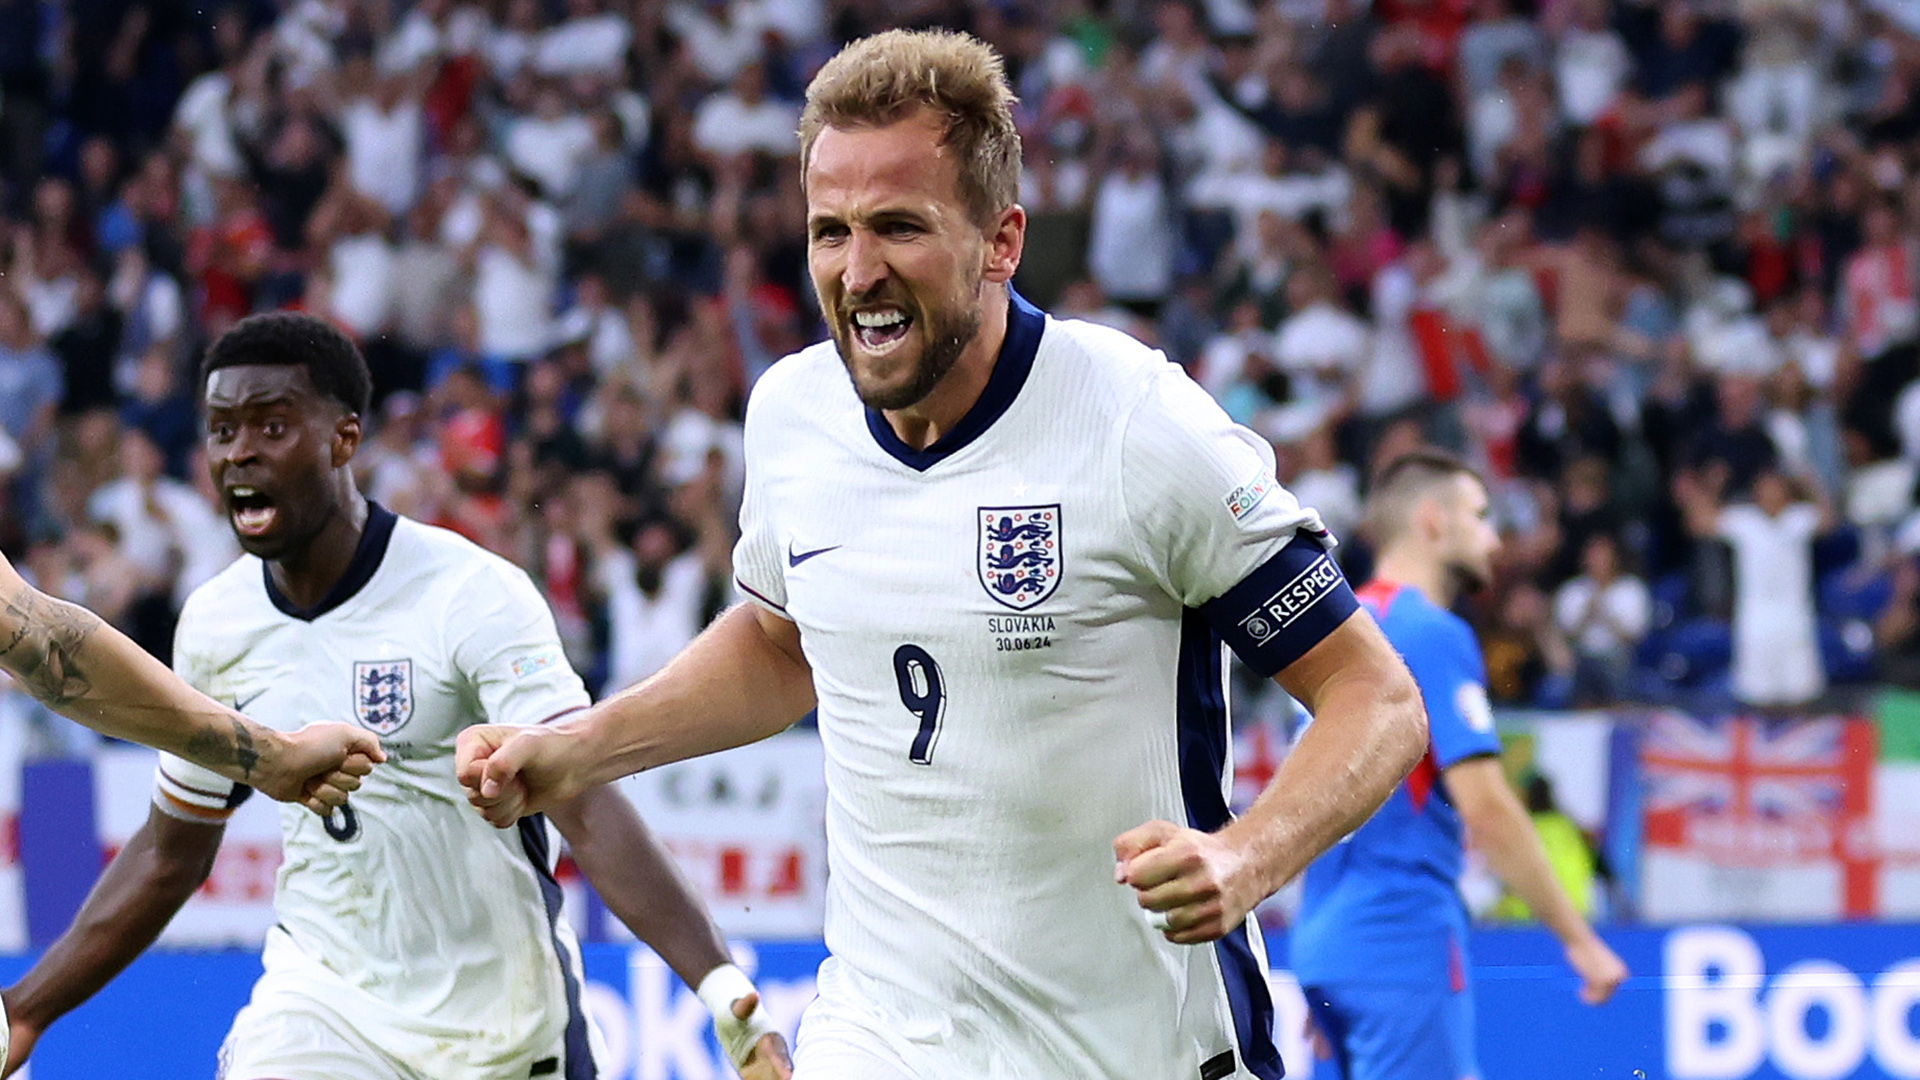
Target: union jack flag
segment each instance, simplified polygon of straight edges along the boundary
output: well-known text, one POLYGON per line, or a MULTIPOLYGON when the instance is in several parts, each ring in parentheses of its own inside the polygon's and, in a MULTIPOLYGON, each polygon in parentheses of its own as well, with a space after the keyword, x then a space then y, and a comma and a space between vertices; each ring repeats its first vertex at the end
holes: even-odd
POLYGON ((1858 842, 1871 817, 1872 773, 1878 750, 1872 722, 1855 717, 1779 720, 1744 717, 1699 718, 1677 713, 1656 713, 1646 720, 1640 756, 1645 785, 1644 836, 1649 848, 1712 865, 1749 867, 1831 865, 1840 871, 1844 914, 1865 917, 1877 910, 1877 854, 1858 842))
POLYGON ((1678 810, 1773 819, 1838 813, 1844 800, 1844 720, 1828 719, 1769 722, 1746 717, 1705 720, 1672 712, 1650 717, 1643 751, 1649 812, 1678 810))

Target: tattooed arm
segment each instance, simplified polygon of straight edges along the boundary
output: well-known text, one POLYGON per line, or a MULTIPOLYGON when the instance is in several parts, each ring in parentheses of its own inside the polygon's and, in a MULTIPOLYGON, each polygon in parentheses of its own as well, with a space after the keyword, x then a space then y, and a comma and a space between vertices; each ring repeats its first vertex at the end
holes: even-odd
POLYGON ((0 665, 26 692, 50 708, 101 733, 175 753, 283 801, 300 801, 321 814, 342 803, 374 763, 385 759, 371 732, 343 724, 315 724, 289 735, 260 726, 197 691, 122 634, 83 607, 46 595, 31 586, 0 556, 0 665))

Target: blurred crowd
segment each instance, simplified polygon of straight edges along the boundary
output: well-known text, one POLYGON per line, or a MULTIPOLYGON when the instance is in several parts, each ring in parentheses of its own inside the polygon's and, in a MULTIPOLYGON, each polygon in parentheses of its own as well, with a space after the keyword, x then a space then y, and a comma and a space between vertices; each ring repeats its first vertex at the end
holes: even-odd
POLYGON ((208 341, 248 312, 299 308, 352 333, 373 365, 379 396, 360 464, 365 491, 395 510, 456 529, 525 566, 550 597, 572 657, 594 687, 611 692, 657 669, 729 598, 743 400, 769 363, 824 334, 806 274, 796 124, 806 80, 842 42, 891 25, 965 27, 999 48, 1020 97, 1029 233, 1018 288, 1054 313, 1117 324, 1163 349, 1277 450, 1283 482, 1327 517, 1352 575, 1368 573, 1360 506, 1375 465, 1413 445, 1451 446, 1484 470, 1507 542, 1493 585, 1472 600, 1497 701, 1550 708, 1645 700, 1799 708, 1877 680, 1920 681, 1920 4, 1881 0, 276 0, 205 7, 115 0, 0 0, 0 541, 40 585, 91 605, 164 656, 180 599, 237 553, 199 466, 194 363, 208 341))

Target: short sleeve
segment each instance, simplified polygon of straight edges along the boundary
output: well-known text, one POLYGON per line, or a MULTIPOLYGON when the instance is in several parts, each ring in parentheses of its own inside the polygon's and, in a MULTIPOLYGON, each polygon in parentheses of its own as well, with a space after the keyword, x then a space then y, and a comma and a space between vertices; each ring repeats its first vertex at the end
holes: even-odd
POLYGON ((785 578, 780 565, 781 551, 774 524, 768 517, 768 502, 764 488, 766 452, 758 447, 763 422, 756 424, 755 407, 757 396, 749 399, 744 431, 745 482, 740 517, 740 536, 735 546, 732 559, 736 584, 743 596, 787 618, 785 578))
POLYGON ((251 795, 253 789, 170 753, 160 752, 155 774, 154 804, 165 814, 185 821, 208 824, 221 824, 251 795))
POLYGON ((583 709, 591 703, 584 685, 565 657, 551 612, 526 574, 508 564, 489 564, 460 587, 448 614, 449 632, 456 635, 452 649, 453 665, 468 681, 478 699, 486 723, 532 726, 583 709))
POLYGON ((1123 508, 1133 526, 1137 554, 1151 578, 1186 607, 1199 609, 1237 654, 1264 677, 1282 670, 1357 611, 1357 601, 1329 552, 1334 542, 1316 515, 1276 482, 1271 448, 1253 432, 1231 422, 1219 406, 1177 368, 1167 364, 1129 420, 1123 438, 1120 485, 1123 508))
MULTIPOLYGON (((251 788, 171 753, 160 752, 156 766, 153 803, 164 813, 181 820, 212 825, 224 822, 252 793, 251 788)), ((203 693, 207 692, 206 667, 195 644, 195 610, 191 604, 183 613, 176 630, 174 646, 174 668, 184 681, 203 693)))
POLYGON ((1485 685, 1485 669, 1477 642, 1468 626, 1449 615, 1434 620, 1423 646, 1401 649, 1422 693, 1429 720, 1429 735, 1436 764, 1443 769, 1468 758, 1500 754, 1501 749, 1485 685))

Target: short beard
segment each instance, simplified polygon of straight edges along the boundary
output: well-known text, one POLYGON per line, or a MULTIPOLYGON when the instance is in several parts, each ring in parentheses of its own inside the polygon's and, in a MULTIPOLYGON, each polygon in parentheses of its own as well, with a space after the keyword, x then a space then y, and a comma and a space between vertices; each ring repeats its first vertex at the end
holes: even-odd
POLYGON ((857 395, 866 407, 879 411, 895 411, 912 407, 925 399, 955 366, 960 357, 977 336, 981 325, 981 316, 977 303, 964 308, 954 319, 935 319, 930 312, 922 312, 926 342, 923 353, 906 382, 890 390, 864 387, 853 374, 850 355, 854 348, 851 340, 840 340, 840 330, 836 327, 835 338, 857 395))

